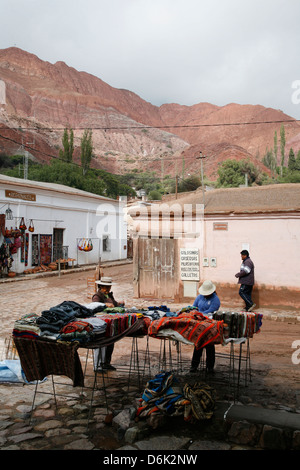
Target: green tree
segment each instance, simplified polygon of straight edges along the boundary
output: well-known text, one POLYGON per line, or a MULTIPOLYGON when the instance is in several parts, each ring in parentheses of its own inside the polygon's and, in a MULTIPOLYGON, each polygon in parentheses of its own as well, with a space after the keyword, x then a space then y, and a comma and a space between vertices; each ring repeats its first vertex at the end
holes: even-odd
POLYGON ((158 190, 151 190, 148 195, 148 198, 151 200, 160 200, 162 199, 162 195, 160 191, 158 190))
POLYGON ((86 129, 83 134, 82 138, 81 139, 81 163, 83 171, 83 175, 85 175, 90 166, 90 164, 92 157, 93 150, 92 139, 92 130, 86 129))
POLYGON ((296 161, 296 167, 297 171, 300 171, 300 149, 297 154, 296 161))
POLYGON ((71 162, 73 157, 74 147, 74 136, 73 129, 67 130, 69 129, 65 128, 64 131, 62 139, 63 149, 64 150, 60 149, 59 154, 60 158, 68 162, 71 162))
POLYGON ((263 163, 266 167, 270 169, 272 173, 274 173, 276 168, 276 160, 274 155, 272 149, 267 149, 266 152, 265 156, 263 158, 263 163))
POLYGON ((220 166, 218 170, 218 174, 217 187, 237 187, 245 184, 246 176, 247 175, 248 186, 254 183, 258 184, 262 184, 262 176, 259 170, 255 167, 253 163, 248 160, 243 160, 239 161, 230 159, 223 162, 220 166))
POLYGON ((276 167, 278 163, 277 161, 278 157, 278 144, 277 131, 275 131, 274 138, 274 151, 275 167, 276 167))
POLYGON ((293 171, 297 170, 296 158, 294 152, 292 148, 291 148, 289 152, 288 167, 289 171, 293 171))
POLYGON ((285 146, 286 142, 284 125, 282 123, 280 130, 280 139, 281 157, 281 176, 282 176, 284 164, 285 152, 285 146))

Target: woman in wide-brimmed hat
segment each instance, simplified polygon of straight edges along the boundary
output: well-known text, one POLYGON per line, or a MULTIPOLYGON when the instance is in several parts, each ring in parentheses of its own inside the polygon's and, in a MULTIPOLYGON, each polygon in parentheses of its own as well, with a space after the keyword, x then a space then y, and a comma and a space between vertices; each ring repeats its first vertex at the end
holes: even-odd
MULTIPOLYGON (((198 290, 199 294, 196 298, 194 302, 193 306, 197 308, 201 313, 209 318, 212 318, 212 313, 220 309, 220 302, 219 298, 216 293, 216 287, 211 280, 205 280, 198 290)), ((209 344, 205 347, 206 351, 206 369, 208 373, 212 373, 214 368, 215 362, 215 348, 214 344, 209 344)), ((202 354, 203 348, 198 349, 194 348, 190 372, 196 372, 199 365, 202 354)))

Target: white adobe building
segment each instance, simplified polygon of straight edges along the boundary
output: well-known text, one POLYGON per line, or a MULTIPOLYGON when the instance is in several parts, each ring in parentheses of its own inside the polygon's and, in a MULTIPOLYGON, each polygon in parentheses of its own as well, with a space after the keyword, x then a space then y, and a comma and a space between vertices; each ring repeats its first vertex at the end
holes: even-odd
MULTIPOLYGON (((124 216, 124 202, 101 196, 58 184, 40 182, 27 180, 0 175, 0 215, 7 229, 18 229, 23 218, 26 228, 21 237, 22 244, 12 256, 13 260, 11 270, 17 273, 23 273, 24 271, 40 264, 46 265, 58 259, 73 259, 75 264, 82 265, 98 263, 99 259, 102 261, 127 259, 127 226, 124 216), (7 209, 12 210, 12 219, 7 219, 7 209), (86 244, 93 248, 89 251, 81 250, 86 244), (33 231, 28 230, 33 225, 33 231)), ((5 240, 3 233, 4 230, 0 230, 0 247, 5 240)), ((10 239, 14 244, 14 237, 10 239)))

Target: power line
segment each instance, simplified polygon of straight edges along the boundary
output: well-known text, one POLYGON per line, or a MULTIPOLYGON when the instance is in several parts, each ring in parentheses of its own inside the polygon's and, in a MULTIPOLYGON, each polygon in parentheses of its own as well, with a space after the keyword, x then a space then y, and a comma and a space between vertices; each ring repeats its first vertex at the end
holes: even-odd
MULTIPOLYGON (((142 125, 136 126, 114 127, 103 126, 89 127, 89 129, 106 131, 113 130, 126 130, 137 129, 141 130, 148 129, 189 129, 207 127, 223 127, 257 125, 292 123, 298 123, 300 120, 294 119, 283 119, 285 120, 255 121, 250 121, 230 123, 191 124, 187 125, 174 125, 152 126, 142 125)), ((0 128, 0 132, 4 131, 30 131, 28 132, 37 131, 64 131, 62 127, 57 128, 53 127, 20 127, 0 128)), ((60 160, 66 162, 65 160, 56 155, 50 154, 42 150, 38 150, 39 154, 60 160)), ((177 159, 181 159, 183 157, 174 155, 169 157, 164 156, 163 159, 165 161, 177 159)), ((8 140, 17 144, 20 145, 20 142, 0 134, 3 139, 8 140)), ((73 130, 85 130, 87 127, 72 127, 73 130)), ((118 159, 113 156, 109 158, 111 159, 122 161, 126 161, 126 159, 118 159)), ((30 146, 26 145, 28 149, 36 152, 37 150, 30 146)), ((161 161, 163 158, 155 158, 150 161, 161 161)), ((192 155, 190 156, 184 156, 185 159, 196 158, 192 155)), ((147 161, 149 160, 142 157, 138 161, 147 161)), ((76 163, 71 161, 70 164, 81 167, 76 163)))
MULTIPOLYGON (((295 123, 300 122, 300 120, 294 119, 284 119, 282 120, 258 121, 251 121, 227 123, 211 123, 180 125, 162 125, 152 126, 148 125, 130 126, 118 127, 120 126, 102 126, 88 127, 88 128, 92 130, 101 130, 105 131, 114 130, 126 130, 137 129, 141 130, 146 129, 187 129, 191 128, 212 127, 224 127, 253 125, 270 124, 295 123)), ((12 127, 2 130, 27 131, 37 131, 42 130, 61 131, 65 128, 61 127, 40 127, 12 127)), ((73 130, 85 130, 87 127, 76 127, 72 127, 73 130)))
MULTIPOLYGON (((50 154, 42 150, 38 150, 34 148, 27 144, 22 144, 24 148, 28 148, 27 149, 49 157, 50 158, 54 158, 61 161, 65 162, 70 163, 76 166, 81 167, 81 165, 77 164, 78 163, 72 161, 68 162, 65 160, 56 155, 50 154)), ((173 155, 169 157, 165 156, 159 158, 157 157, 152 159, 148 159, 144 157, 139 157, 139 162, 142 161, 147 161, 151 162, 156 161, 174 161, 174 159, 182 159, 182 157, 180 156, 175 156, 173 155)), ((17 140, 1 135, 1 129, 0 130, 0 137, 4 139, 14 143, 18 145, 21 145, 17 140)), ((120 159, 122 158, 117 159, 115 156, 111 156, 109 160, 127 161, 127 159, 120 159)), ((191 159, 195 157, 192 155, 190 156, 186 156, 183 158, 187 159, 191 159)))

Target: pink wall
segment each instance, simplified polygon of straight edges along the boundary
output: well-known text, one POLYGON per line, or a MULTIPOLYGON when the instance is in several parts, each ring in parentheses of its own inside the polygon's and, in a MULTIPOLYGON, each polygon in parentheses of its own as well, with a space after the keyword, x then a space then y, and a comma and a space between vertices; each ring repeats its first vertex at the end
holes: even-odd
MULTIPOLYGON (((216 283, 218 293, 223 300, 223 304, 232 305, 243 302, 238 295, 238 284, 234 274, 239 271, 241 263, 240 253, 242 249, 247 248, 255 265, 255 276, 256 282, 253 296, 255 303, 259 306, 279 306, 300 309, 300 213, 281 213, 229 215, 219 216, 206 214, 200 225, 189 227, 190 238, 183 236, 175 240, 178 251, 182 248, 195 248, 199 249, 200 275, 200 283, 208 279, 216 283), (203 266, 203 257, 208 259, 209 267, 203 266), (217 222, 219 227, 228 228, 225 230, 216 230, 214 226, 217 222), (211 267, 211 258, 215 258, 217 266, 211 267)), ((177 273, 176 278, 169 281, 175 283, 176 301, 190 302, 194 298, 185 296, 184 292, 192 292, 197 294, 197 283, 187 285, 187 281, 180 280, 180 262, 174 269, 177 273)), ((146 224, 147 216, 139 220, 139 229, 146 234, 150 234, 146 224)), ((177 225, 172 223, 171 233, 177 225)), ((157 221, 158 234, 161 222, 157 221)))

